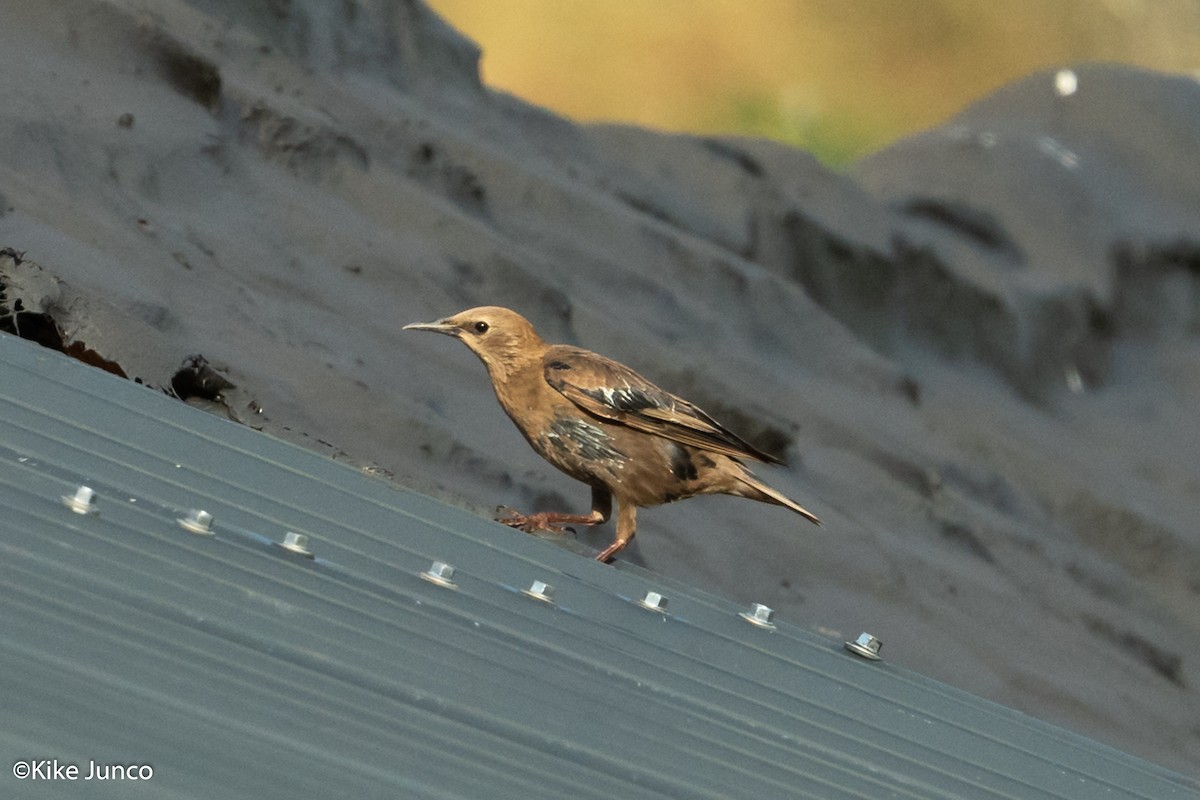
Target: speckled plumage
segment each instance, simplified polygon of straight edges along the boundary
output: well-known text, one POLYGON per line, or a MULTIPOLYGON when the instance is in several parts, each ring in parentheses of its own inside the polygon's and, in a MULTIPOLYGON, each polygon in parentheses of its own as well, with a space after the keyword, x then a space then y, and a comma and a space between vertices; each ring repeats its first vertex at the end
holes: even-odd
POLYGON ((605 562, 627 545, 636 533, 636 510, 698 495, 723 493, 783 506, 820 525, 819 519, 801 506, 757 480, 739 459, 779 462, 726 429, 698 407, 662 389, 624 365, 584 349, 545 343, 526 319, 506 308, 482 306, 433 323, 408 324, 405 328, 445 333, 463 341, 484 363, 501 406, 537 453, 568 475, 592 487, 592 511, 586 515, 543 512, 509 517, 501 521, 526 530, 559 530, 567 524, 596 525, 608 520, 615 497, 618 511, 616 538, 597 558, 605 562))

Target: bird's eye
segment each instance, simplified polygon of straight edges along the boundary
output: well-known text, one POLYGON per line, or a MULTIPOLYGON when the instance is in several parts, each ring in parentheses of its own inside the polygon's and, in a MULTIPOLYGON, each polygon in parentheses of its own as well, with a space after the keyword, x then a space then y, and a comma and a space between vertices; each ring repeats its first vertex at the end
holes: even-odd
POLYGON ((477 321, 473 326, 473 330, 478 334, 482 334, 487 332, 489 328, 488 322, 481 321, 477 321))

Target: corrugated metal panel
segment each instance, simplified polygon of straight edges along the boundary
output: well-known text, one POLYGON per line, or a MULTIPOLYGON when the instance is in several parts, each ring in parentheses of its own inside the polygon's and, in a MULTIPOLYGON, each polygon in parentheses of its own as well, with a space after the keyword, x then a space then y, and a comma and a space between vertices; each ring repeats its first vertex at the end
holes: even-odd
MULTIPOLYGON (((741 621, 733 605, 636 569, 608 567, 386 483, 8 336, 0 336, 0 634, 5 771, 19 759, 56 759, 87 771, 90 762, 151 765, 151 782, 85 782, 114 796, 376 797, 581 798, 1195 798, 1196 785, 1148 763, 892 666, 851 657, 840 646, 783 623, 770 632, 741 621), (76 515, 59 500, 84 483, 96 490, 98 514, 76 515), (437 558, 455 564, 457 589, 441 588, 418 577, 437 558), (189 534, 175 521, 197 507, 214 515, 214 537, 189 534), (309 535, 316 559, 295 556, 274 544, 290 530, 309 535), (670 600, 667 617, 634 604, 649 589, 670 600), (556 587, 553 605, 520 592, 538 579, 556 587)), ((50 796, 49 782, 0 775, 0 796, 50 796)))

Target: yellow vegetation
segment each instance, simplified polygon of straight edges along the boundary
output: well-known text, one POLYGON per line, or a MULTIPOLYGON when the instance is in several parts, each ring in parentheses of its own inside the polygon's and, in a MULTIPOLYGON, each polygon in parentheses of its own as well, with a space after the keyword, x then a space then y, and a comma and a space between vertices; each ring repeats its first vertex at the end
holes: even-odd
POLYGON ((1167 71, 1194 72, 1200 68, 1200 4, 1190 0, 942 0, 428 0, 436 10, 483 48, 483 73, 488 84, 581 121, 620 121, 671 130, 765 136, 805 147, 829 163, 842 163, 912 131, 932 126, 999 86, 1036 70, 1091 61, 1116 61, 1167 71))

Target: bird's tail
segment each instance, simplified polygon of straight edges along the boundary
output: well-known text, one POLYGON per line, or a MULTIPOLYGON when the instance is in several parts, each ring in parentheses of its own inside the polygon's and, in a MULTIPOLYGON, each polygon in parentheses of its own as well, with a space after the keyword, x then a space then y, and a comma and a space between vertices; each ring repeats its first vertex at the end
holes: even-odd
POLYGON ((799 514, 818 526, 822 524, 820 519, 797 503, 776 490, 760 482, 747 472, 736 477, 746 490, 744 496, 751 499, 783 506, 799 514))

